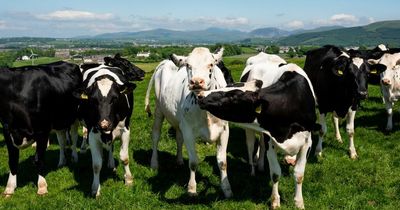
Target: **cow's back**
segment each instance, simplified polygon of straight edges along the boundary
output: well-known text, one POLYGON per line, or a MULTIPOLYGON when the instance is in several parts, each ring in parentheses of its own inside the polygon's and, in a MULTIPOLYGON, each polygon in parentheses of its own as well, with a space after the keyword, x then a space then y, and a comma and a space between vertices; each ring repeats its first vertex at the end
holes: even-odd
POLYGON ((76 116, 78 101, 73 95, 73 91, 77 89, 81 83, 82 77, 79 67, 77 65, 64 62, 56 62, 47 65, 31 66, 10 69, 7 71, 8 77, 6 80, 11 81, 8 91, 3 95, 7 102, 11 113, 18 117, 20 111, 28 112, 25 114, 29 115, 35 130, 40 129, 48 129, 48 127, 55 129, 63 129, 68 128, 71 123, 75 120, 76 116), (15 107, 19 107, 19 110, 15 110, 15 107))

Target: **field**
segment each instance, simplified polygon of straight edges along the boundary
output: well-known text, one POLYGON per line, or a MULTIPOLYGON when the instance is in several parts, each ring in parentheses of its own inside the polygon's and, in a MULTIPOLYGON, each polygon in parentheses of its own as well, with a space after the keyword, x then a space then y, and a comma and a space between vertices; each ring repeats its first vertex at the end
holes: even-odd
MULTIPOLYGON (((101 197, 95 199, 90 196, 92 177, 91 157, 89 152, 80 155, 79 164, 68 163, 67 167, 57 168, 58 158, 58 147, 55 135, 51 136, 51 144, 46 154, 48 194, 42 197, 36 195, 36 187, 37 177, 33 163, 34 149, 28 148, 21 152, 18 179, 18 186, 12 198, 0 197, 0 209, 209 209, 264 209, 270 206, 271 187, 268 169, 264 172, 258 172, 255 177, 250 177, 250 168, 247 163, 247 153, 243 130, 233 125, 231 126, 228 150, 228 174, 234 195, 232 199, 225 199, 219 185, 219 172, 216 162, 216 145, 209 145, 199 142, 197 146, 200 163, 196 178, 198 185, 198 196, 193 198, 186 195, 186 186, 189 176, 186 150, 184 150, 185 165, 181 168, 175 165, 176 144, 173 136, 168 131, 170 127, 166 122, 163 127, 159 150, 160 169, 156 171, 150 168, 152 118, 148 118, 144 110, 144 97, 148 82, 156 63, 137 64, 148 72, 144 81, 139 82, 135 94, 134 114, 132 118, 130 151, 130 165, 134 178, 134 185, 126 188, 123 183, 123 170, 120 163, 115 173, 104 165, 101 174, 101 197)), ((309 156, 303 187, 304 202, 307 209, 400 209, 400 127, 398 122, 400 117, 396 112, 394 119, 394 131, 388 133, 384 131, 386 120, 384 106, 381 101, 379 87, 375 85, 369 85, 369 99, 362 102, 362 108, 357 113, 355 123, 356 128, 355 143, 359 159, 351 160, 348 155, 348 141, 343 122, 341 128, 344 144, 335 141, 331 123, 328 119, 328 134, 325 139, 322 159, 309 156)), ((294 209, 294 188, 293 167, 282 166, 283 175, 280 180, 281 209, 294 209)), ((7 152, 3 136, 0 135, 0 191, 4 190, 8 176, 7 152)), ((235 79, 238 80, 246 59, 250 54, 242 56, 224 58, 225 64, 231 69, 235 79)), ((114 156, 118 161, 120 142, 116 141, 114 156)), ((292 61, 303 65, 304 59, 296 59, 292 61)))

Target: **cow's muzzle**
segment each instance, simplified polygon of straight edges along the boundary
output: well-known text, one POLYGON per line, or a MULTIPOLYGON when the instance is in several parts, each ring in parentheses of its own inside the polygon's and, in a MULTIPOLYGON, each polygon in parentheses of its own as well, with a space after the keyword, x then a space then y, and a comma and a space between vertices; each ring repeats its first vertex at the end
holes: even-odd
POLYGON ((360 99, 366 99, 368 96, 368 92, 366 91, 359 91, 358 94, 360 99))

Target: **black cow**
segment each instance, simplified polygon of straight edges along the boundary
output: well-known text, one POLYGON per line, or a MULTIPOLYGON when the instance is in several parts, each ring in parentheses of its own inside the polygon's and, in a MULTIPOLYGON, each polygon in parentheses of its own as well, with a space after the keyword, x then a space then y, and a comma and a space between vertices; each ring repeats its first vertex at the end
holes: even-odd
POLYGON ((367 80, 370 67, 364 59, 359 57, 352 57, 347 53, 339 48, 334 46, 327 45, 327 46, 309 51, 306 58, 304 69, 311 81, 315 90, 320 114, 320 122, 322 127, 318 144, 317 143, 316 154, 321 155, 322 149, 322 139, 326 132, 326 128, 325 115, 329 112, 333 112, 336 137, 339 142, 342 142, 338 125, 338 117, 342 118, 347 115, 347 121, 346 130, 349 136, 350 142, 349 146, 351 159, 357 158, 357 154, 353 143, 354 137, 354 119, 357 108, 361 100, 367 98, 367 80))
POLYGON ((108 167, 113 168, 115 167, 112 151, 112 145, 113 141, 116 137, 121 136, 122 144, 120 154, 120 158, 124 166, 125 174, 125 185, 131 185, 133 180, 129 167, 129 158, 128 149, 130 138, 130 120, 133 109, 133 96, 132 92, 136 86, 128 81, 132 78, 123 70, 118 68, 101 65, 101 66, 83 71, 84 79, 83 84, 84 86, 82 92, 78 92, 77 97, 82 98, 82 103, 80 107, 80 115, 83 119, 89 132, 88 138, 91 151, 94 177, 92 185, 92 195, 100 196, 100 182, 99 177, 102 166, 102 152, 105 147, 109 152, 108 167))
POLYGON ((49 134, 52 129, 57 130, 57 137, 64 136, 66 132, 75 121, 77 117, 78 105, 79 101, 73 96, 73 92, 79 87, 82 81, 82 75, 77 65, 60 61, 50 64, 35 66, 28 66, 16 68, 0 68, 0 94, 2 98, 0 101, 0 120, 3 126, 3 130, 9 156, 9 162, 10 172, 6 188, 4 194, 8 196, 12 195, 17 185, 16 178, 18 171, 19 149, 25 148, 31 143, 36 142, 37 145, 36 149, 35 162, 38 172, 38 189, 37 193, 41 195, 47 193, 47 184, 44 177, 45 169, 44 157, 49 134))
MULTIPOLYGON (((261 132, 272 138, 264 138, 268 143, 267 155, 269 163, 271 180, 273 181, 273 188, 271 197, 272 201, 272 207, 276 208, 280 206, 280 197, 278 191, 278 183, 281 172, 275 149, 276 146, 281 149, 288 155, 297 155, 296 164, 294 170, 294 174, 296 181, 295 203, 298 208, 304 208, 303 199, 301 189, 307 157, 312 143, 311 136, 311 132, 320 128, 316 125, 315 100, 311 84, 308 82, 304 72, 300 73, 297 71, 288 71, 284 72, 277 82, 267 87, 255 91, 245 87, 229 87, 224 89, 204 92, 199 97, 199 102, 200 108, 204 109, 216 116, 222 119, 235 122, 244 127, 261 132), (256 119, 258 123, 253 123, 256 119)), ((261 87, 262 82, 258 81, 255 86, 261 87)))

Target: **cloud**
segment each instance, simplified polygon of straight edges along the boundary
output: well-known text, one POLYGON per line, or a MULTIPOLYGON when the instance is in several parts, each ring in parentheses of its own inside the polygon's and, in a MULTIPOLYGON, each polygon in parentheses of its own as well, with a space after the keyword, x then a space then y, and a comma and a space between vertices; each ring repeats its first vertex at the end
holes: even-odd
POLYGON ((44 14, 36 15, 37 18, 43 20, 53 20, 66 21, 87 20, 110 20, 114 18, 114 15, 111 13, 94 13, 86 11, 70 10, 57 10, 59 11, 55 11, 48 14, 44 14))
POLYGON ((6 22, 2 20, 0 20, 0 29, 5 29, 6 27, 6 22))
POLYGON ((302 28, 304 27, 304 23, 303 22, 298 20, 293 20, 295 21, 288 22, 285 27, 291 29, 297 29, 302 28))
POLYGON ((353 15, 347 14, 336 14, 332 16, 331 15, 330 22, 340 24, 354 24, 359 22, 359 19, 353 15))

